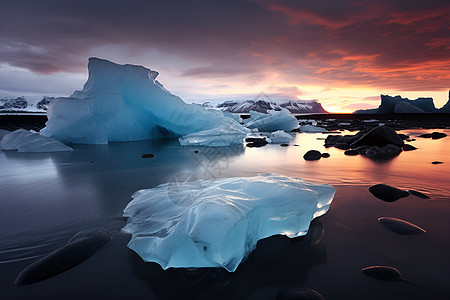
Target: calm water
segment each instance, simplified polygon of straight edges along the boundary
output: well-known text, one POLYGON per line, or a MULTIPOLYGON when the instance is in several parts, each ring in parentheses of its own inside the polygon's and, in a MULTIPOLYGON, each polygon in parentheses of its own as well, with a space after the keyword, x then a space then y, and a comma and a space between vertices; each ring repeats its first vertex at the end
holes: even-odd
MULTIPOLYGON (((302 134, 288 147, 270 145, 260 148, 231 147, 226 149, 178 146, 176 139, 113 144, 101 146, 75 145, 72 153, 37 154, 10 152, 0 152, 0 299, 121 299, 135 297, 150 299, 274 299, 279 290, 288 287, 302 286, 316 289, 327 299, 359 298, 372 299, 450 299, 450 258, 450 197, 448 193, 450 182, 450 138, 435 140, 418 138, 410 143, 420 149, 403 153, 390 161, 376 162, 361 156, 347 157, 342 150, 323 147, 324 134, 302 134), (120 215, 135 191, 171 181, 234 176, 252 176, 267 171, 333 185, 338 191, 328 213, 312 223, 310 233, 305 237, 292 239, 276 236, 260 242, 255 252, 233 273, 214 269, 191 271, 180 269, 162 270, 157 264, 144 262, 126 246, 129 236, 120 232, 126 221, 120 215), (79 230, 97 228, 111 232, 114 238, 94 256, 80 265, 51 279, 27 287, 15 287, 12 283, 20 271, 35 260, 63 245, 79 230), (386 203, 372 196, 366 188, 377 183, 385 183, 406 189, 414 189, 429 194, 431 201, 410 196, 393 203, 386 203), (390 216, 404 219, 420 225, 428 231, 427 235, 407 236, 396 235, 378 224, 377 217, 390 216), (378 264, 395 266, 414 284, 381 281, 370 278, 361 273, 361 267, 378 264), (332 157, 316 161, 304 161, 302 155, 311 148, 330 153, 332 157), (157 156, 152 159, 139 158, 143 153, 152 153, 157 156), (431 161, 444 161, 439 165, 432 165, 431 161)), ((419 130, 405 130, 411 136, 429 131, 419 130)), ((194 184, 192 192, 199 192, 194 184)))

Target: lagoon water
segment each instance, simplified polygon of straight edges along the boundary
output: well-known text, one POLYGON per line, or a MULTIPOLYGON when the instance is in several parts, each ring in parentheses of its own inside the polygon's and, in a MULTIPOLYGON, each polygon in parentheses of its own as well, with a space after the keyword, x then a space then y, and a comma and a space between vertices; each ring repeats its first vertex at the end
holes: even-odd
MULTIPOLYGON (((290 146, 270 145, 260 148, 247 148, 241 145, 225 148, 182 147, 173 139, 99 145, 73 145, 74 151, 67 153, 37 154, 6 151, 0 153, 0 299, 124 299, 141 297, 147 299, 274 299, 281 289, 289 287, 307 287, 315 289, 328 299, 450 299, 450 293, 450 198, 448 190, 450 185, 450 137, 437 140, 418 138, 411 143, 419 150, 404 152, 389 161, 374 161, 362 156, 345 156, 342 150, 323 147, 324 134, 297 133, 290 146), (120 215, 135 191, 171 181, 191 181, 195 179, 254 175, 268 172, 297 177, 314 182, 332 184, 337 190, 336 196, 327 214, 313 221, 308 236, 293 239, 277 236, 260 241, 257 248, 234 273, 215 269, 188 270, 184 269, 170 269, 165 271, 156 263, 144 263, 139 256, 126 247, 129 237, 120 231, 127 221, 120 215), (37 259, 63 245, 79 230, 94 228, 108 230, 115 238, 84 263, 53 278, 29 286, 15 287, 13 281, 22 269, 37 259), (370 194, 367 187, 379 182, 405 189, 412 189, 426 193, 431 199, 409 196, 392 203, 384 202, 370 194), (377 219, 383 216, 396 217, 412 222, 426 229, 428 234, 405 236, 397 235, 378 224, 377 219), (414 283, 382 281, 365 276, 360 269, 371 265, 389 265, 398 268, 406 279, 414 283), (317 161, 305 161, 301 156, 312 148, 332 155, 317 161), (154 153, 155 158, 143 159, 141 154, 154 153), (432 160, 445 163, 433 165, 432 160)), ((406 130, 402 132, 414 137, 428 130, 406 130)), ((201 192, 201 186, 192 183, 192 197, 201 192)))

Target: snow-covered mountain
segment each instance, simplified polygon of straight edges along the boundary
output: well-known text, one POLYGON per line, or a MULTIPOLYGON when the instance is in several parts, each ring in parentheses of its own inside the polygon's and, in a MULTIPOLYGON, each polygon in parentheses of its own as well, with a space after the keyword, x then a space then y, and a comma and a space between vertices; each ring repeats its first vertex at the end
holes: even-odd
POLYGON ((50 97, 46 96, 42 97, 28 97, 20 96, 22 97, 10 98, 0 98, 0 112, 41 112, 45 113, 48 107, 49 103, 55 99, 54 97, 50 97))
POLYGON ((269 101, 265 100, 230 100, 224 102, 217 105, 216 108, 221 110, 233 113, 249 113, 250 111, 254 111, 262 113, 266 113, 270 110, 274 110, 278 111, 284 108, 288 109, 290 112, 295 114, 300 113, 328 113, 323 108, 320 103, 314 100, 308 100, 310 101, 302 100, 290 100, 278 102, 269 101))

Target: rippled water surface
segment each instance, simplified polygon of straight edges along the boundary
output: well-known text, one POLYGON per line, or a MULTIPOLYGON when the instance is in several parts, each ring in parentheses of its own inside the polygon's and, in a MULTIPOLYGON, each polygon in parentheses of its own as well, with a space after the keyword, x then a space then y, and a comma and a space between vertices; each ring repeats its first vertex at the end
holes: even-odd
MULTIPOLYGON (((450 299, 450 258, 450 197, 448 191, 450 183, 450 137, 437 140, 418 138, 411 143, 419 150, 406 152, 389 161, 374 161, 361 156, 345 156, 342 150, 323 147, 324 134, 309 134, 301 133, 287 148, 272 144, 261 148, 238 146, 227 148, 180 147, 176 140, 161 140, 103 145, 74 145, 75 150, 69 153, 37 154, 6 151, 0 153, 0 299, 123 299, 135 297, 150 299, 274 299, 279 290, 288 287, 302 286, 316 289, 327 299, 361 298, 370 299, 450 299), (333 185, 337 190, 336 196, 327 214, 314 221, 307 237, 293 239, 277 236, 260 242, 255 252, 233 273, 217 270, 197 270, 171 269, 164 271, 156 264, 142 262, 138 256, 126 247, 129 237, 119 231, 127 223, 120 215, 135 191, 171 181, 190 181, 195 179, 236 176, 252 176, 267 171, 333 185), (86 262, 54 278, 27 287, 14 287, 13 281, 21 269, 46 254, 63 245, 79 230, 97 228, 110 231, 114 239, 86 262), (427 200, 412 196, 388 204, 372 196, 366 188, 377 183, 385 183, 405 189, 414 189, 425 193, 432 198, 427 200), (382 216, 402 218, 424 227, 428 234, 412 236, 399 236, 382 227, 376 220, 382 216), (402 282, 385 282, 367 277, 360 271, 364 267, 377 264, 396 266, 412 284, 402 282), (331 157, 315 161, 306 161, 301 157, 310 148, 330 153, 331 157), (156 158, 141 159, 143 153, 154 153, 156 158), (431 161, 443 161, 435 166, 431 161)), ((412 138, 428 130, 405 130, 412 138)))

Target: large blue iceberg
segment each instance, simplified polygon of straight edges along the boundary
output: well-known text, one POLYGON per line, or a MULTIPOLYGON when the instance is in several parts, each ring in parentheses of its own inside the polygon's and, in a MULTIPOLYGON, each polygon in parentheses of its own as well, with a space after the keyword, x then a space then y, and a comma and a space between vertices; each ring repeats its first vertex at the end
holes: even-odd
POLYGON ((309 228, 311 220, 326 213, 335 194, 335 190, 331 185, 309 183, 300 179, 273 174, 262 174, 255 177, 242 177, 201 180, 190 182, 174 182, 163 184, 151 189, 140 190, 133 195, 133 199, 124 210, 124 216, 129 218, 123 230, 133 235, 127 247, 137 252, 143 260, 156 262, 164 268, 177 267, 191 268, 212 267, 221 267, 233 272, 239 264, 256 246, 258 240, 278 234, 294 237, 305 235, 309 228))
POLYGON ((82 90, 74 92, 69 98, 58 98, 51 102, 47 110, 48 122, 40 134, 66 142, 86 144, 105 144, 109 142, 141 140, 169 136, 179 137, 198 132, 197 137, 189 137, 180 141, 183 144, 197 144, 199 135, 206 144, 217 146, 226 146, 230 144, 242 143, 246 135, 250 131, 231 118, 224 116, 222 112, 213 110, 207 110, 200 105, 187 104, 180 98, 172 94, 167 90, 156 80, 158 73, 142 66, 130 65, 119 65, 109 61, 97 58, 90 58, 88 67, 89 71, 89 77, 82 90))

